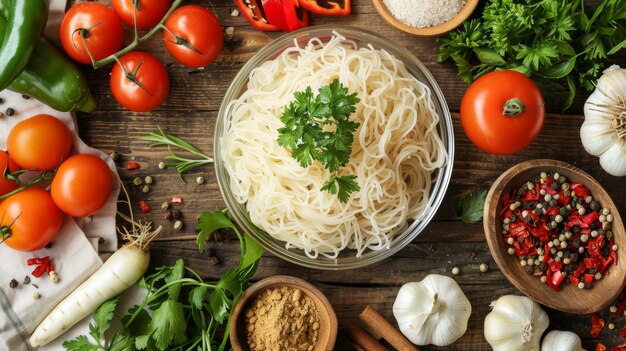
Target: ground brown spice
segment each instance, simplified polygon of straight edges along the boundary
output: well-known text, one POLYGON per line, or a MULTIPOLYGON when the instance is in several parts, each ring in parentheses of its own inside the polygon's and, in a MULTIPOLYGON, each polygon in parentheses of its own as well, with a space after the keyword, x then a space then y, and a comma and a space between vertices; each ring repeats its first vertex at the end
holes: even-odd
POLYGON ((313 351, 317 342, 319 331, 319 321, 318 312, 312 299, 298 289, 287 287, 267 289, 259 294, 252 302, 250 306, 245 312, 248 344, 252 351, 313 351))

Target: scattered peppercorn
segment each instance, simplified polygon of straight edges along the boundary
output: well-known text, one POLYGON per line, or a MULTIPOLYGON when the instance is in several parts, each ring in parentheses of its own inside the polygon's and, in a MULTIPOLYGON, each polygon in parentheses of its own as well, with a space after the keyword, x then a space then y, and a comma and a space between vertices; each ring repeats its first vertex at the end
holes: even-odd
POLYGON ((165 201, 167 202, 163 202, 161 205, 161 209, 163 210, 167 210, 169 207, 169 202, 165 201))
POLYGON ((171 211, 167 210, 164 215, 164 218, 169 221, 172 221, 173 220, 173 216, 171 211))
POLYGON ((153 182, 153 178, 151 176, 147 176, 144 178, 144 182, 147 184, 152 184, 153 182))
POLYGON ((23 284, 28 285, 26 284, 30 284, 31 280, 29 276, 25 276, 23 283, 23 284))
POLYGON ((609 323, 608 325, 608 329, 611 330, 615 329, 615 324, 613 323, 609 323))
POLYGON ((176 221, 175 221, 174 225, 174 229, 177 230, 181 230, 183 227, 183 222, 179 220, 178 220, 176 221))
POLYGON ((159 162, 158 164, 158 168, 160 169, 164 169, 166 168, 166 164, 163 162, 159 162))
POLYGON ((202 185, 200 184, 204 184, 205 180, 204 177, 200 176, 199 175, 196 179, 197 184, 202 185))
POLYGON ((49 272, 49 273, 52 283, 56 283, 55 284, 59 282, 59 278, 58 274, 54 271, 49 272))
POLYGON ((48 242, 44 247, 44 248, 49 249, 53 246, 53 243, 52 242, 48 242))
POLYGON ((120 159, 120 154, 114 151, 110 153, 109 156, 113 161, 116 161, 120 159))
POLYGON ((137 186, 142 185, 143 182, 141 178, 139 177, 135 177, 133 180, 133 184, 137 186))
POLYGON ((460 274, 460 269, 457 267, 453 267, 451 271, 451 272, 453 275, 457 275, 460 274))
POLYGON ((16 288, 18 285, 18 281, 14 279, 12 279, 9 284, 9 287, 12 288, 16 288))
POLYGON ((16 111, 12 108, 7 108, 5 112, 6 115, 9 116, 13 116, 15 112, 16 111))
POLYGON ((178 219, 182 217, 182 215, 181 211, 176 209, 172 213, 174 219, 178 219))
POLYGON ((483 273, 488 271, 488 265, 484 263, 481 263, 479 267, 480 272, 484 272, 483 273))
POLYGON ((30 99, 30 96, 23 94, 22 93, 22 98, 25 99, 30 99))
POLYGON ((147 185, 146 185, 142 187, 142 192, 144 193, 148 193, 150 191, 150 187, 147 185))
POLYGON ((33 291, 32 298, 36 300, 40 298, 41 296, 39 292, 35 291, 34 293, 33 291))

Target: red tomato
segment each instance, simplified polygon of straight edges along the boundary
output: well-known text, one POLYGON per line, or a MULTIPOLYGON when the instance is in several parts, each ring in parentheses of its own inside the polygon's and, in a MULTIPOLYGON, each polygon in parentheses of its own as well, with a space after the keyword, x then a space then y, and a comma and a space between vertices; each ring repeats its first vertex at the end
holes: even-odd
POLYGON ((18 188, 18 184, 16 182, 5 179, 3 175, 5 170, 8 168, 9 172, 14 172, 20 169, 19 168, 16 163, 12 160, 6 152, 0 150, 0 196, 4 195, 18 188))
POLYGON ((62 213, 55 205, 51 198, 50 193, 37 186, 32 186, 7 198, 0 203, 0 227, 4 234, 10 234, 10 237, 3 242, 13 249, 20 251, 32 251, 40 249, 50 242, 57 234, 62 227, 63 219, 62 213))
POLYGON ((107 163, 95 155, 85 154, 78 154, 71 157, 61 164, 52 182, 50 190, 52 198, 55 204, 65 213, 75 217, 83 217, 92 215, 102 208, 109 198, 112 188, 112 176, 111 171, 107 163))
POLYGON ((10 155, 17 165, 23 169, 46 171, 57 168, 61 163, 70 153, 72 146, 72 134, 65 124, 55 117, 47 114, 42 114, 34 116, 15 125, 9 133, 7 140, 7 148, 10 155))
POLYGON ((187 5, 179 8, 172 13, 165 23, 167 29, 163 31, 164 40, 167 49, 174 58, 179 62, 184 65, 192 67, 203 67, 213 62, 220 53, 223 43, 223 35, 222 28, 216 16, 209 10, 201 6, 195 5, 187 5))
POLYGON ((98 3, 86 2, 74 5, 65 15, 62 21, 60 29, 60 37, 63 48, 72 58, 79 62, 86 64, 91 64, 92 62, 87 51, 87 48, 95 60, 100 60, 116 52, 121 48, 123 40, 123 30, 121 22, 114 12, 104 5, 98 3))
POLYGON ((138 112, 145 112, 150 111, 161 105, 166 99, 169 89, 169 79, 166 71, 163 65, 153 56, 144 52, 135 51, 122 56, 112 69, 110 84, 113 94, 116 99, 121 105, 130 110, 138 112))
POLYGON ((538 88, 532 80, 519 72, 508 70, 490 72, 477 79, 469 88, 462 99, 460 114, 462 125, 470 141, 482 150, 494 154, 513 154, 522 150, 532 143, 540 133, 544 122, 544 100, 538 88))
MULTIPOLYGON (((167 12, 170 7, 170 0, 140 0, 136 13, 137 29, 142 30, 147 30, 152 28, 157 25, 167 12)), ((134 28, 135 22, 135 11, 134 0, 112 0, 111 2, 114 11, 127 26, 134 28)))

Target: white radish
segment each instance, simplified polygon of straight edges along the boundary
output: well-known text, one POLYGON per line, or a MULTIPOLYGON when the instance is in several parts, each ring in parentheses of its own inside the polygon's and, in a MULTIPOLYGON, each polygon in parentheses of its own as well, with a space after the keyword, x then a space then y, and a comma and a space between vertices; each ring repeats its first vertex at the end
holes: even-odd
POLYGON ((134 222, 131 211, 131 218, 120 213, 119 215, 131 223, 134 227, 130 233, 126 228, 120 232, 123 238, 129 242, 110 256, 100 268, 62 301, 52 311, 39 325, 29 339, 29 344, 34 348, 46 345, 67 331, 78 322, 92 313, 103 303, 121 293, 138 281, 147 270, 150 258, 149 245, 153 238, 161 231, 162 227, 152 230, 151 223, 134 222))

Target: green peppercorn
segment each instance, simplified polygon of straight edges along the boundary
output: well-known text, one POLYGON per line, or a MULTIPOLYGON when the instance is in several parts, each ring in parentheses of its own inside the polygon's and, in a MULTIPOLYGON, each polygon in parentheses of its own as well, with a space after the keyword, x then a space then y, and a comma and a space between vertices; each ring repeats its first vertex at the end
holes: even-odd
POLYGON ((200 176, 199 175, 196 179, 196 183, 200 185, 205 183, 205 181, 204 177, 200 176))
POLYGON ((148 193, 150 191, 150 187, 147 185, 146 185, 142 187, 142 192, 144 193, 148 193))
POLYGON ((159 162, 158 164, 158 168, 161 169, 165 169, 166 167, 165 163, 163 162, 159 162))
POLYGON ((147 184, 152 184, 153 182, 153 178, 151 176, 147 176, 144 178, 144 182, 147 184))
POLYGON ((176 221, 175 221, 174 225, 174 229, 177 230, 181 230, 183 227, 183 222, 179 220, 178 220, 176 221))
POLYGON ((163 210, 167 210, 169 207, 169 202, 165 201, 167 202, 163 202, 161 205, 161 209, 163 210))
POLYGON ((142 185, 143 182, 141 178, 139 177, 135 177, 133 180, 133 184, 137 186, 142 185))

